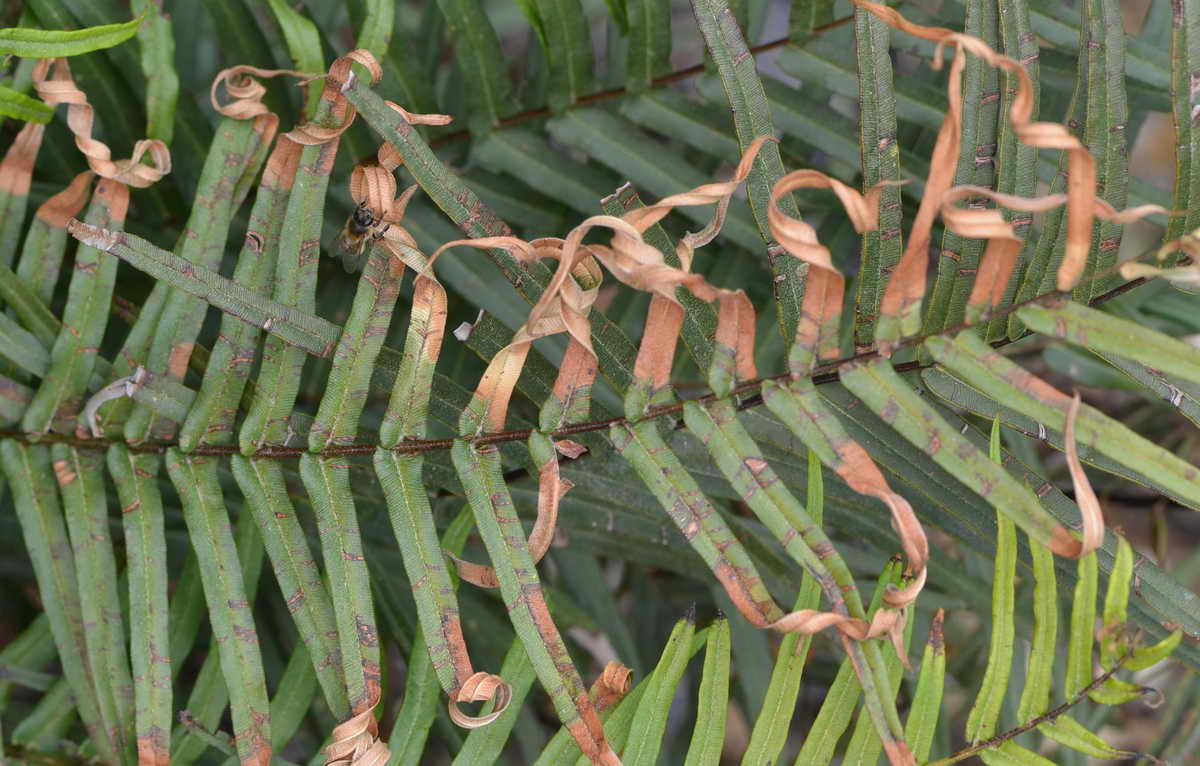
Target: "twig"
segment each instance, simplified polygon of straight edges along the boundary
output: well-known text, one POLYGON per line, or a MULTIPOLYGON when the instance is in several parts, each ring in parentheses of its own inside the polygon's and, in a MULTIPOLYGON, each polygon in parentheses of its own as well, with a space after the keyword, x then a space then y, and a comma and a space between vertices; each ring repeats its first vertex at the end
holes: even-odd
MULTIPOLYGON (((1026 723, 965 748, 946 758, 931 762, 926 766, 948 766, 975 755, 981 751, 995 748, 1035 728, 1043 723, 1053 721, 1084 700, 1090 692, 1096 689, 1115 674, 1123 665, 1128 655, 1120 658, 1112 667, 1095 678, 1084 688, 1074 696, 1057 707, 1031 719, 1026 723)), ((1149 758, 1146 754, 1137 754, 1149 758)))

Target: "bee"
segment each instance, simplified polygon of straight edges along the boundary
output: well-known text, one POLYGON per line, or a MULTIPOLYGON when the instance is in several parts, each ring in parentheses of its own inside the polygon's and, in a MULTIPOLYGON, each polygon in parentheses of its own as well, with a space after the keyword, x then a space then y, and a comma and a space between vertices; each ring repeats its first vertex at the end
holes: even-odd
POLYGON ((341 259, 343 267, 348 274, 360 271, 365 263, 368 237, 374 240, 381 238, 391 225, 382 222, 363 201, 353 211, 335 242, 335 254, 341 259))

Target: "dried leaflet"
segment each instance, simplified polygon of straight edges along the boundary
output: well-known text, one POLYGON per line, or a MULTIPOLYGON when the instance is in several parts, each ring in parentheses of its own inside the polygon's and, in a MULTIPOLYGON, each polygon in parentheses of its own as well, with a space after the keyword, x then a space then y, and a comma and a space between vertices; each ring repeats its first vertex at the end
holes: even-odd
POLYGON ((379 738, 377 721, 375 716, 374 709, 378 702, 378 697, 370 706, 335 727, 330 738, 330 744, 326 746, 326 766, 384 766, 392 755, 389 749, 379 738))
POLYGON ((329 143, 337 139, 348 129, 358 113, 345 97, 344 91, 358 79, 352 68, 355 62, 365 68, 370 75, 372 86, 382 79, 382 70, 378 62, 369 51, 357 49, 335 60, 326 74, 313 76, 313 80, 324 77, 325 83, 320 100, 329 104, 329 120, 304 121, 286 135, 289 139, 306 146, 314 146, 329 143))
POLYGON ((818 242, 815 230, 808 223, 785 214, 778 206, 779 199, 785 194, 801 188, 824 188, 832 190, 840 200, 856 232, 860 234, 877 230, 879 201, 885 186, 893 183, 876 185, 864 195, 819 171, 811 170, 797 170, 781 178, 772 191, 768 213, 768 220, 772 235, 788 253, 814 267, 810 269, 799 321, 789 359, 789 371, 793 377, 802 377, 810 373, 818 358, 832 359, 838 356, 838 323, 841 315, 845 281, 841 273, 833 266, 830 251, 818 242))
MULTIPOLYGON (((573 278, 561 283, 553 301, 539 301, 526 322, 515 334, 511 343, 494 356, 480 381, 467 412, 476 424, 477 433, 502 431, 508 405, 525 359, 534 340, 562 332, 569 333, 570 341, 554 387, 554 394, 564 414, 580 390, 590 387, 595 377, 598 362, 591 346, 587 314, 595 300, 600 282, 600 273, 594 261, 586 258, 576 265, 573 278), (584 289, 581 282, 592 286, 584 289)), ((538 515, 528 542, 531 557, 535 564, 543 557, 553 539, 559 502, 572 485, 560 478, 556 450, 543 435, 543 449, 531 449, 539 463, 538 515)), ((428 269, 446 249, 460 245, 480 249, 501 248, 510 252, 519 263, 544 258, 561 259, 563 240, 545 238, 527 242, 510 236, 448 242, 430 257, 428 269)), ((500 585, 491 567, 470 563, 452 555, 461 577, 478 586, 494 588, 500 585)), ((559 424, 551 423, 548 432, 559 424)))
POLYGON ((32 179, 33 166, 44 135, 45 124, 29 122, 18 132, 0 164, 0 190, 15 195, 23 195, 28 194, 32 179))
POLYGON ((618 704, 632 688, 632 670, 626 666, 614 660, 607 663, 599 676, 589 690, 589 695, 593 700, 598 713, 602 713, 618 704))
MULTIPOLYGON (((942 64, 942 49, 947 45, 955 46, 947 84, 949 106, 935 145, 925 190, 906 249, 885 290, 881 310, 880 354, 888 356, 901 336, 915 333, 919 327, 921 303, 924 297, 930 233, 935 215, 944 203, 952 181, 961 133, 961 77, 967 52, 1014 76, 1018 87, 1008 116, 1021 143, 1040 148, 1064 150, 1068 157, 1068 182, 1066 195, 1055 195, 1056 204, 1067 204, 1067 230, 1065 254, 1058 273, 1057 288, 1067 292, 1077 284, 1086 264, 1094 218, 1099 215, 1121 223, 1164 210, 1156 205, 1144 205, 1124 211, 1119 216, 1096 196, 1096 163, 1086 148, 1062 124, 1031 121, 1034 94, 1028 72, 1017 61, 998 53, 980 39, 944 28, 919 26, 908 21, 894 9, 866 0, 851 1, 898 30, 937 44, 931 66, 938 70, 942 64)), ((1008 260, 1011 243, 993 247, 991 273, 1000 271, 995 264, 1008 260)), ((1004 289, 987 284, 982 292, 989 295, 1004 289)))
MULTIPOLYGON (((985 311, 999 307, 1023 242, 1016 233, 1014 224, 1005 219, 1001 211, 995 208, 960 208, 955 205, 960 201, 986 197, 1011 210, 1032 213, 1043 212, 1069 203, 1069 195, 1052 194, 1034 198, 1027 198, 997 192, 983 187, 963 185, 949 189, 942 199, 942 218, 948 229, 966 237, 984 239, 988 241, 968 302, 967 321, 974 323, 981 319, 985 311)), ((1103 199, 1095 199, 1093 209, 1094 217, 1120 224, 1128 223, 1155 212, 1163 212, 1160 208, 1150 205, 1118 211, 1103 199)))
MULTIPOLYGON (((800 188, 828 188, 837 195, 857 233, 876 230, 882 184, 871 188, 865 195, 816 170, 799 170, 782 177, 773 190, 768 214, 772 235, 792 256, 811 264, 801 317, 789 358, 789 372, 795 380, 807 378, 820 358, 836 358, 844 285, 843 275, 833 266, 830 251, 819 243, 814 229, 804 221, 785 215, 776 204, 781 195, 800 188)), ((849 638, 860 640, 888 633, 895 644, 902 640, 903 618, 896 612, 914 601, 924 585, 929 552, 926 536, 909 503, 891 489, 881 472, 860 444, 847 438, 832 444, 839 460, 831 466, 855 492, 880 499, 891 511, 893 527, 899 535, 914 579, 901 590, 890 586, 885 601, 891 609, 878 611, 870 626, 843 615, 807 610, 789 615, 777 629, 811 634, 832 625, 849 638)), ((899 655, 906 660, 906 653, 900 650, 899 655)))
POLYGON ((52 106, 68 104, 67 124, 75 137, 76 145, 85 156, 92 171, 101 177, 137 188, 147 188, 171 171, 170 151, 161 140, 142 139, 137 142, 129 159, 111 160, 111 151, 107 145, 91 137, 94 123, 94 112, 83 92, 76 87, 67 59, 41 59, 35 67, 32 75, 34 86, 42 100, 52 106), (151 164, 142 163, 144 158, 149 159, 151 164))
POLYGON ((1179 260, 1178 265, 1164 268, 1133 261, 1127 262, 1120 267, 1120 274, 1127 279, 1150 278, 1162 278, 1181 288, 1194 291, 1200 287, 1200 228, 1166 243, 1155 254, 1155 260, 1161 264, 1177 252, 1182 252, 1186 257, 1179 260))
POLYGON ((1081 402, 1081 396, 1075 392, 1067 411, 1064 433, 1064 440, 1067 462, 1072 481, 1076 501, 1082 517, 1082 539, 1079 552, 1073 558, 1079 558, 1089 554, 1102 545, 1104 534, 1104 520, 1099 501, 1088 479, 1079 459, 1075 435, 1075 427, 1081 402))
POLYGON ((65 189, 50 197, 39 207, 35 215, 39 219, 53 227, 65 230, 68 221, 75 217, 83 207, 87 199, 95 174, 90 171, 84 171, 75 177, 65 189))

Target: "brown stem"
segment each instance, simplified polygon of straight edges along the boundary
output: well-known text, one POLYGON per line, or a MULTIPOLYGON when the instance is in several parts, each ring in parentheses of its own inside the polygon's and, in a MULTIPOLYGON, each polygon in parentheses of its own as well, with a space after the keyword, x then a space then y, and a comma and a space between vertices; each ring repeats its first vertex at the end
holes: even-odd
MULTIPOLYGON (((554 439, 607 429, 617 423, 631 424, 664 416, 680 414, 684 402, 676 402, 671 404, 652 408, 643 417, 633 420, 622 417, 614 417, 566 426, 550 434, 554 439)), ((40 434, 0 429, 0 438, 9 438, 24 443, 63 443, 79 449, 106 449, 117 440, 104 438, 82 438, 69 434, 46 433, 40 434)), ((786 379, 790 376, 785 373, 745 382, 736 387, 730 395, 738 400, 738 409, 747 409, 762 403, 758 392, 765 381, 786 379)), ((838 378, 837 368, 844 363, 879 356, 874 349, 823 364, 809 377, 815 386, 835 382, 838 378)), ((454 443, 453 439, 405 440, 391 449, 397 453, 410 454, 449 450, 454 443)), ((474 443, 485 445, 527 440, 532 432, 530 428, 483 434, 474 438, 474 443)), ((373 454, 378 446, 370 443, 352 443, 327 448, 318 454, 328 457, 340 457, 373 454)), ((296 458, 307 452, 306 448, 267 444, 254 453, 253 458, 272 459, 296 458)), ((1028 304, 1065 297, 1060 292, 1050 292, 984 315, 979 322, 987 322, 993 317, 1006 315, 1028 304)), ((979 324, 964 323, 939 332, 903 339, 896 348, 915 347, 932 335, 951 335, 979 324)), ((160 454, 177 445, 177 441, 163 442, 143 442, 127 445, 130 452, 160 454)), ((238 454, 238 449, 231 445, 200 445, 189 454, 200 456, 224 456, 238 454)), ((1093 299, 1089 305, 1096 306, 1114 298, 1144 283, 1142 278, 1118 286, 1093 299)), ((902 373, 923 369, 932 366, 911 361, 895 364, 895 370, 902 373)), ((1011 340, 1006 338, 992 343, 992 348, 1001 348, 1026 336, 1011 340)), ((690 401, 712 402, 721 398, 711 393, 690 401)))
MULTIPOLYGON (((948 766, 963 760, 987 749, 993 749, 1037 727, 1042 723, 1053 721, 1084 700, 1090 692, 1096 689, 1115 674, 1124 664, 1126 656, 1122 656, 1112 667, 1095 678, 1083 689, 1074 696, 1057 707, 1031 719, 1026 723, 961 750, 946 758, 931 762, 926 766, 948 766)), ((1148 758, 1145 754, 1137 754, 1148 758)))

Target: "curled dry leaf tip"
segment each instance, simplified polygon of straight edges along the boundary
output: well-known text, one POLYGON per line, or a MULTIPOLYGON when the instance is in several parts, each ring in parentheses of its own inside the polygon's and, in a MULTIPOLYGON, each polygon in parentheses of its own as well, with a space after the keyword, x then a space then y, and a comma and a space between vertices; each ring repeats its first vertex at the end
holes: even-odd
POLYGON ((468 729, 480 728, 492 722, 505 712, 512 699, 512 690, 510 685, 497 675, 478 671, 463 683, 456 697, 449 702, 448 710, 450 717, 455 724, 468 729), (459 703, 482 702, 492 700, 493 706, 491 712, 480 716, 471 716, 463 713, 458 707, 459 703))
POLYGON ((326 766, 384 766, 392 755, 386 743, 380 741, 374 709, 378 702, 377 698, 375 703, 337 726, 332 732, 330 744, 326 748, 326 766))
POLYGON ((1082 515, 1082 541, 1076 541, 1077 550, 1072 557, 1079 558, 1092 552, 1102 545, 1104 534, 1104 519, 1099 501, 1089 481, 1079 458, 1076 437, 1076 423, 1081 405, 1081 396, 1076 391, 1068 407, 1064 431, 1064 443, 1067 462, 1074 490, 1075 499, 1082 515))
POLYGON ((34 87, 44 102, 51 106, 67 104, 67 125, 74 135, 76 145, 86 158, 90 169, 99 176, 134 188, 147 188, 171 171, 171 155, 165 143, 157 139, 142 139, 135 143, 130 158, 122 160, 112 160, 110 148, 104 143, 92 137, 95 115, 85 93, 76 86, 66 58, 40 59, 31 74, 34 87))

